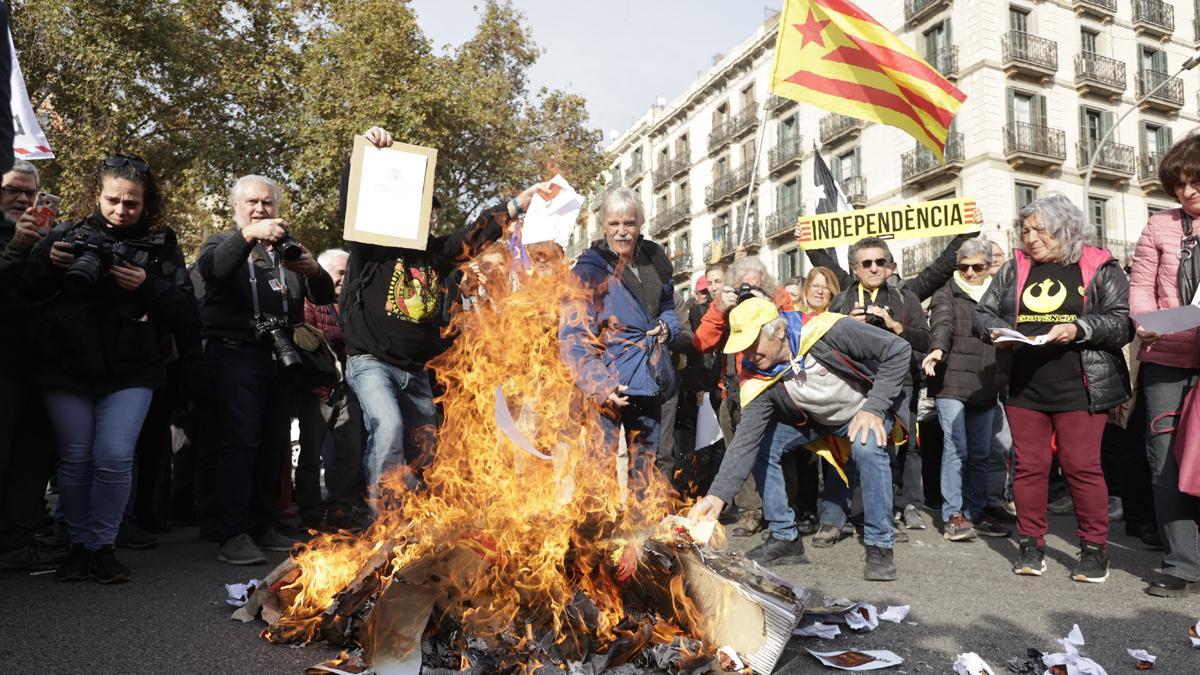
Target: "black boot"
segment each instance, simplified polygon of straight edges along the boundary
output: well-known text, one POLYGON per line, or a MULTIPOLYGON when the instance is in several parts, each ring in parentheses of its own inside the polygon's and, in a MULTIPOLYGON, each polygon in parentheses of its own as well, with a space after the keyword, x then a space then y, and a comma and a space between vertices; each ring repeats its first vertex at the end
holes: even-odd
POLYGON ((898 574, 894 561, 893 550, 889 548, 883 548, 870 545, 866 545, 866 559, 864 571, 864 579, 871 581, 889 581, 898 579, 898 574))
POLYGON ((746 557, 762 565, 773 564, 806 564, 810 561, 806 557, 803 541, 798 537, 795 541, 789 541, 778 539, 769 534, 765 542, 747 552, 746 557))
POLYGON ((96 551, 92 571, 97 580, 103 584, 123 583, 130 580, 130 568, 118 561, 115 555, 115 548, 111 545, 106 545, 96 551))
POLYGON ((89 578, 95 553, 78 544, 73 544, 55 572, 56 581, 68 582, 85 580, 89 578))

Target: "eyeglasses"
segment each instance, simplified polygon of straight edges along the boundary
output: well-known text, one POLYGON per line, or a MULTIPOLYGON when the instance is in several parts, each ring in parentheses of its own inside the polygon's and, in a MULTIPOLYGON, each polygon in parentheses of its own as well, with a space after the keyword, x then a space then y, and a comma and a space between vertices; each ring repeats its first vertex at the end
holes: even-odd
POLYGON ((150 170, 149 164, 141 158, 119 154, 115 154, 106 158, 104 162, 107 167, 120 167, 127 164, 137 171, 147 174, 150 170))
POLYGON ((965 273, 969 270, 973 271, 976 273, 981 273, 990 266, 986 264, 982 263, 978 263, 974 264, 958 264, 957 267, 960 273, 965 273))
POLYGON ((859 266, 865 269, 870 269, 873 267, 885 268, 890 262, 885 258, 878 258, 876 259, 870 259, 859 261, 859 266))
POLYGON ((2 186, 0 189, 5 197, 12 198, 22 194, 31 200, 36 196, 38 190, 34 189, 25 189, 9 186, 2 186))

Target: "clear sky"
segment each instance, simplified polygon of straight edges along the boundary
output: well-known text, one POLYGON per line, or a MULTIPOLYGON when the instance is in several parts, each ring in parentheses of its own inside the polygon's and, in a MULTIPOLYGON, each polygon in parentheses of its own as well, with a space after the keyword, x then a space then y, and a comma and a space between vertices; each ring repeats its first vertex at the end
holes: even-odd
MULTIPOLYGON (((608 131, 626 129, 661 96, 670 101, 713 64, 713 55, 726 52, 750 36, 765 18, 781 7, 779 0, 514 0, 514 6, 524 13, 536 44, 544 51, 530 72, 533 92, 542 87, 562 89, 586 97, 593 127, 608 131)), ((436 47, 459 44, 472 35, 478 20, 472 0, 411 0, 421 28, 436 47)))

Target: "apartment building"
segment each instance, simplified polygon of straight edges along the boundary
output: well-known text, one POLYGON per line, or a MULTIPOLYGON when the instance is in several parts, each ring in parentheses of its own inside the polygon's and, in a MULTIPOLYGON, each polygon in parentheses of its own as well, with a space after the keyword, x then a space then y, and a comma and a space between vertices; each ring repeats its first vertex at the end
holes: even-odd
MULTIPOLYGON (((1159 159, 1173 141, 1193 131, 1200 121, 1200 69, 1175 74, 1200 44, 1200 1, 1114 0, 861 0, 857 3, 905 41, 966 94, 941 161, 900 130, 838 115, 769 94, 769 80, 779 17, 767 21, 674 100, 653 107, 611 143, 612 167, 593 185, 587 221, 574 235, 572 253, 599 236, 598 205, 606 191, 625 185, 640 193, 648 219, 643 234, 665 245, 673 259, 676 282, 685 290, 708 262, 729 261, 739 243, 761 256, 781 279, 799 275, 808 267, 791 234, 796 217, 814 207, 813 158, 819 149, 854 208, 962 196, 977 199, 985 220, 984 233, 1007 249, 1012 245, 1009 225, 1021 205, 1050 192, 1062 192, 1080 204, 1101 243, 1126 260, 1150 212, 1175 205, 1155 179, 1159 159), (1088 156, 1099 147, 1086 205, 1082 193, 1088 156), (760 137, 766 146, 755 163, 760 137)), ((904 276, 915 274, 938 253, 943 241, 897 241, 894 250, 904 276)))

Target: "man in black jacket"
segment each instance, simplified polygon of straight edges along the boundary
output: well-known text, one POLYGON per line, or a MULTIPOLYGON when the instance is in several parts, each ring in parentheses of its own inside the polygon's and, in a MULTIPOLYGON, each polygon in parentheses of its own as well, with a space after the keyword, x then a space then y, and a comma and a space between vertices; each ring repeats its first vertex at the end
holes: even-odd
POLYGON ((891 469, 885 447, 911 356, 911 348, 900 338, 831 312, 805 318, 800 312, 779 312, 772 301, 755 297, 740 304, 729 313, 730 334, 723 350, 727 353, 741 353, 743 372, 751 375, 742 385, 743 409, 739 426, 708 494, 688 514, 694 520, 715 518, 738 491, 753 466, 771 536, 746 556, 761 563, 807 563, 796 520, 785 489, 781 459, 786 453, 801 451, 801 447, 832 436, 849 439, 852 464, 846 464, 847 476, 861 476, 865 514, 866 580, 883 581, 897 579, 893 550, 891 469))
POLYGON ((263 550, 288 551, 294 542, 273 529, 271 511, 290 452, 291 397, 294 384, 268 339, 255 328, 259 318, 276 318, 293 327, 303 323, 304 299, 324 305, 336 301, 332 279, 302 245, 298 258, 285 261, 281 243, 288 235, 287 222, 278 217, 279 192, 274 180, 254 175, 238 178, 230 194, 236 227, 208 238, 196 263, 205 286, 201 315, 206 360, 213 396, 212 440, 201 451, 210 453, 216 491, 215 510, 217 535, 222 544, 218 559, 233 565, 264 564, 263 550))
MULTIPOLYGON (((549 189, 547 184, 537 184, 506 203, 486 210, 472 225, 445 236, 431 236, 424 250, 351 243, 345 288, 339 299, 347 354, 346 379, 361 404, 368 438, 364 467, 373 512, 381 495, 381 480, 390 469, 399 469, 402 483, 389 482, 388 487, 417 488, 422 470, 432 459, 436 438, 436 414, 427 364, 442 348, 439 333, 444 281, 459 264, 466 263, 486 245, 499 239, 510 224, 529 204, 536 189, 549 189)), ((394 144, 390 132, 374 126, 363 134, 375 147, 384 148, 394 144)), ((344 216, 348 181, 348 164, 343 174, 340 209, 344 216)))

